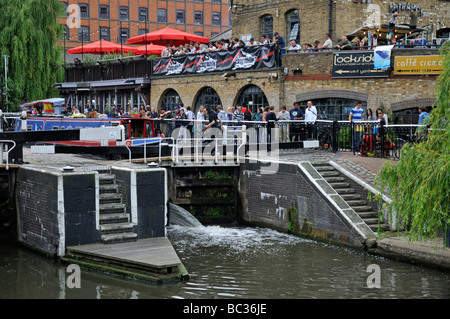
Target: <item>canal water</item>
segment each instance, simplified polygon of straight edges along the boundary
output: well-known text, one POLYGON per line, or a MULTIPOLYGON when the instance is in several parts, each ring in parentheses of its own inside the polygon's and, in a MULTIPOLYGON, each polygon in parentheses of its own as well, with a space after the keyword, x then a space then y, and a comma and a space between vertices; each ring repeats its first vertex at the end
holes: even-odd
POLYGON ((371 255, 361 251, 300 238, 268 229, 241 227, 202 226, 193 228, 177 226, 170 226, 168 236, 191 276, 188 281, 160 285, 143 283, 85 270, 81 270, 81 288, 68 288, 66 282, 70 273, 66 273, 66 266, 23 247, 9 244, 0 246, 0 298, 89 299, 156 299, 216 299, 264 299, 325 298, 329 299, 380 298, 435 298, 446 299, 450 297, 450 274, 436 270, 371 255), (368 277, 372 274, 371 265, 378 265, 380 272, 379 288, 368 288, 368 277))

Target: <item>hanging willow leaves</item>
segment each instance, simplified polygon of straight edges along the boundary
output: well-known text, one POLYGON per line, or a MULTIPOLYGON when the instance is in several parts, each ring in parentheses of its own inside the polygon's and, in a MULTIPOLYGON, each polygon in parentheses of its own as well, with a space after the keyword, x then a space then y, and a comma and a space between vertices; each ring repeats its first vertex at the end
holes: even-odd
POLYGON ((24 1, 12 0, 0 0, 0 43, 1 55, 9 55, 8 86, 8 93, 11 101, 16 104, 25 101, 29 101, 57 96, 58 92, 52 87, 53 84, 62 80, 63 72, 61 66, 61 50, 55 43, 63 31, 63 26, 58 24, 57 19, 63 13, 61 3, 57 0, 30 0, 24 1))
MULTIPOLYGON (((445 231, 450 224, 450 150, 450 65, 449 40, 442 46, 440 54, 444 59, 444 72, 437 78, 436 102, 429 118, 430 127, 425 141, 411 145, 406 145, 402 148, 400 160, 394 165, 388 162, 383 167, 377 178, 377 186, 382 194, 385 189, 393 200, 389 208, 391 217, 395 215, 400 224, 400 228, 410 231, 410 241, 417 240, 425 240, 437 237, 440 231, 445 231)), ((423 133, 424 129, 417 130, 423 133)))

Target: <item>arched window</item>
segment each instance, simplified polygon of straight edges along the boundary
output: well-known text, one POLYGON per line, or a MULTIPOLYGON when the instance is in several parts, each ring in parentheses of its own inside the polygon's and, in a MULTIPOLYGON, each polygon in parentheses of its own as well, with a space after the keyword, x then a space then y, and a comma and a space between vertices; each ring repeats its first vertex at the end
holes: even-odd
POLYGON ((179 105, 182 101, 179 95, 175 90, 171 89, 167 91, 162 98, 161 107, 161 109, 169 110, 173 110, 174 107, 179 105))
POLYGON ((270 39, 274 38, 273 37, 273 16, 271 15, 265 15, 260 18, 261 22, 261 36, 269 36, 270 39))
POLYGON ((294 9, 289 11, 285 13, 286 23, 286 41, 289 42, 295 39, 297 44, 300 44, 300 24, 299 11, 296 9, 294 9))
POLYGON ((217 106, 218 105, 222 105, 220 97, 214 89, 210 87, 205 87, 200 91, 196 100, 195 107, 195 112, 197 112, 200 106, 205 106, 207 105, 213 108, 214 111, 217 106))
POLYGON ((267 99, 264 93, 258 86, 254 85, 249 85, 242 91, 238 98, 238 104, 248 107, 252 113, 256 112, 258 108, 269 106, 267 99))

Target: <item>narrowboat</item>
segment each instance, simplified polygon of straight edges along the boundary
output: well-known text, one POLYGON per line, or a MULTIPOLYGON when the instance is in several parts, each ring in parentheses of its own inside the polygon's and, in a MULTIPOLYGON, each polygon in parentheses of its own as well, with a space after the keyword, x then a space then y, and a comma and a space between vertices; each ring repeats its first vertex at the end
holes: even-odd
MULTIPOLYGON (((108 141, 107 146, 96 140, 64 141, 42 141, 41 144, 50 144, 55 146, 55 152, 60 153, 84 154, 101 155, 110 159, 116 159, 127 158, 131 151, 132 157, 141 157, 145 154, 148 157, 154 157, 159 155, 160 144, 163 138, 157 136, 155 120, 147 118, 133 117, 110 118, 104 117, 99 118, 44 116, 22 116, 16 120, 15 127, 15 131, 38 131, 61 130, 73 130, 85 128, 115 127, 120 126, 124 127, 122 136, 108 141)), ((170 150, 165 143, 161 148, 162 155, 166 155, 170 154, 170 150)))

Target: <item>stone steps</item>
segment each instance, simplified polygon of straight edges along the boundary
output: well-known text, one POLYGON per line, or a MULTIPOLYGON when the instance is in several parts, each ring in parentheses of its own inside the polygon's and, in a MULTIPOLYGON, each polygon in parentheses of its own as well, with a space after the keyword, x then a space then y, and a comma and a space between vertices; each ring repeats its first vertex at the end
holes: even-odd
POLYGON ((345 201, 352 200, 357 200, 361 198, 361 195, 356 193, 352 193, 354 194, 344 194, 340 195, 345 201))
POLYGON ((103 243, 108 244, 121 243, 125 242, 136 241, 137 237, 137 233, 127 232, 123 232, 125 233, 107 234, 101 236, 103 243))
POLYGON ((100 214, 105 214, 120 213, 124 212, 126 208, 124 204, 120 203, 109 203, 105 204, 100 204, 99 210, 100 208, 100 214))
POLYGON ((328 184, 331 184, 329 185, 336 189, 337 188, 349 188, 350 186, 350 184, 345 182, 333 182, 328 184))
POLYGON ((105 204, 122 203, 122 197, 117 195, 116 193, 103 193, 99 195, 100 205, 105 204))
POLYGON ((122 223, 104 224, 100 225, 100 229, 102 230, 102 234, 111 234, 115 233, 132 232, 133 230, 134 225, 133 224, 128 222, 127 222, 122 223))
POLYGON ((111 193, 118 193, 118 185, 114 184, 107 184, 103 185, 100 185, 99 190, 100 194, 111 193))
POLYGON ((110 185, 115 183, 115 175, 111 174, 99 174, 99 184, 102 185, 110 185))
POLYGON ((101 225, 102 224, 107 224, 118 223, 129 222, 129 215, 126 213, 117 213, 113 214, 101 214, 99 220, 101 225))
POLYGON ((356 193, 355 189, 351 187, 350 183, 346 181, 345 176, 332 166, 327 163, 313 163, 314 167, 333 188, 361 218, 375 233, 380 229, 385 230, 389 230, 389 225, 385 224, 379 224, 378 212, 374 211, 372 206, 368 204, 366 199, 362 199, 360 194, 356 193))
POLYGON ((101 234, 101 239, 104 244, 109 244, 136 241, 137 239, 137 235, 134 231, 134 225, 130 221, 130 216, 126 210, 126 206, 122 200, 122 196, 116 183, 116 178, 114 174, 111 174, 110 170, 103 170, 99 175, 99 190, 100 196, 99 219, 101 234))

